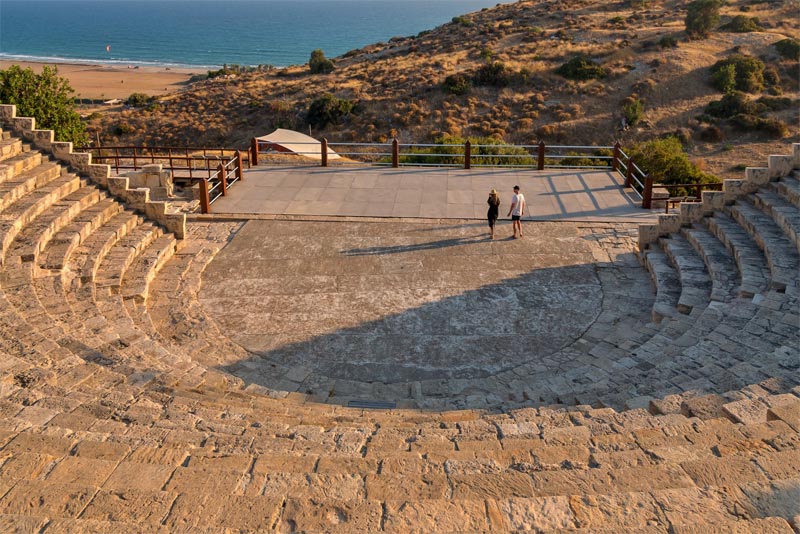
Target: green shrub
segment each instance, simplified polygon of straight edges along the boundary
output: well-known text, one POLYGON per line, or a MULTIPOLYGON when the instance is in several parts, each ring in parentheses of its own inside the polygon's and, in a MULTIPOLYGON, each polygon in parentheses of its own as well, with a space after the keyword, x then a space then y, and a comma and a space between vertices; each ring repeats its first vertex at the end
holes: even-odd
POLYGON ((789 109, 792 107, 793 103, 792 99, 787 97, 763 96, 758 99, 756 103, 769 111, 779 111, 789 109))
POLYGON ((445 78, 442 88, 445 93, 456 95, 463 95, 469 92, 471 88, 471 82, 469 77, 465 74, 461 73, 450 75, 445 78))
POLYGON ((119 123, 114 127, 113 131, 114 135, 118 136, 130 134, 136 130, 130 124, 126 123, 119 123))
POLYGON ((785 59, 793 60, 795 61, 800 60, 800 41, 792 38, 787 38, 777 42, 773 45, 779 54, 785 59))
POLYGON ((629 97, 623 104, 622 108, 623 114, 628 125, 632 126, 636 125, 640 121, 644 111, 644 103, 640 98, 634 97, 629 97))
POLYGON ((760 31, 763 29, 760 25, 760 20, 756 17, 748 17, 744 15, 737 15, 728 23, 720 27, 721 30, 729 32, 740 33, 744 33, 760 31))
POLYGON ((37 129, 53 129, 57 141, 73 142, 75 146, 85 146, 88 142, 88 136, 79 115, 75 110, 74 91, 67 80, 58 76, 57 67, 44 66, 40 74, 35 74, 31 68, 22 69, 19 65, 13 65, 5 70, 0 70, 0 103, 17 105, 17 117, 35 117, 37 129))
POLYGON ((139 108, 144 107, 151 103, 155 98, 147 95, 143 93, 132 93, 128 98, 126 102, 128 106, 139 108))
POLYGON ((478 69, 473 77, 473 83, 477 86, 505 87, 511 84, 514 74, 512 70, 508 68, 501 62, 494 62, 482 66, 478 69))
MULTIPOLYGON (((468 137, 471 144, 471 165, 536 165, 536 157, 529 154, 524 148, 508 145, 504 141, 488 137, 468 137)), ((412 154, 401 156, 401 163, 418 164, 442 164, 461 165, 465 162, 463 157, 465 138, 457 136, 445 136, 434 141, 437 146, 414 149, 412 154), (441 156, 432 158, 431 154, 436 154, 441 156)))
POLYGON ((607 77, 607 72, 602 66, 583 55, 577 55, 556 69, 556 73, 566 78, 576 80, 601 79, 607 77))
POLYGON ((466 16, 461 15, 463 16, 457 16, 452 18, 451 20, 453 24, 457 24, 466 27, 470 27, 474 25, 473 21, 469 18, 466 16))
POLYGON ((355 107, 354 103, 345 99, 340 99, 331 94, 325 94, 325 95, 313 101, 310 105, 306 116, 306 120, 309 125, 322 128, 330 124, 337 124, 346 116, 353 112, 355 107))
POLYGON ((669 184, 692 183, 715 183, 719 181, 717 178, 700 170, 696 165, 692 164, 684 150, 680 141, 674 135, 665 138, 637 144, 633 146, 629 154, 635 161, 637 166, 654 179, 654 183, 669 184))
POLYGON ((710 34, 715 25, 719 22, 720 17, 719 10, 722 4, 721 0, 695 0, 688 5, 685 20, 685 27, 688 36, 693 39, 700 39, 707 38, 710 34))
POLYGON ((677 39, 673 36, 665 36, 660 39, 658 44, 662 48, 675 48, 679 45, 677 39))
POLYGON ((731 64, 727 64, 720 67, 717 71, 712 73, 712 85, 719 90, 727 94, 736 91, 736 67, 731 64))
POLYGON ((726 119, 742 114, 753 115, 757 115, 761 110, 757 104, 750 100, 746 94, 739 92, 733 92, 725 95, 720 100, 710 102, 705 109, 706 114, 713 117, 726 119))
POLYGON ((325 57, 324 52, 320 49, 316 49, 311 52, 310 58, 308 63, 309 69, 312 74, 327 74, 333 71, 335 67, 333 62, 325 57))
POLYGON ((777 119, 756 116, 756 115, 741 114, 733 117, 731 121, 734 125, 745 131, 759 130, 764 132, 774 138, 783 138, 789 134, 789 128, 784 122, 777 119))
POLYGON ((753 93, 759 92, 764 89, 764 72, 765 66, 763 62, 757 58, 739 54, 735 54, 714 64, 711 68, 712 82, 716 88, 722 91, 731 90, 725 87, 729 80, 727 75, 717 75, 720 70, 733 67, 735 71, 735 89, 741 91, 753 93))
POLYGON ((718 142, 723 140, 724 136, 722 130, 717 126, 712 125, 703 129, 700 133, 700 139, 707 142, 718 142))

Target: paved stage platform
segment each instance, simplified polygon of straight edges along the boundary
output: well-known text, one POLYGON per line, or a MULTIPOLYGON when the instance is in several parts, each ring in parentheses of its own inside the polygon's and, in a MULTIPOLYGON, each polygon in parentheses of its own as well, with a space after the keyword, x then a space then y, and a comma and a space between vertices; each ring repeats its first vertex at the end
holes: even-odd
POLYGON ((212 213, 244 215, 293 215, 467 219, 484 219, 487 211, 486 201, 491 188, 497 189, 501 196, 501 218, 508 212, 513 185, 520 185, 529 206, 525 219, 538 220, 644 222, 652 220, 660 210, 642 210, 640 200, 631 189, 622 189, 623 178, 610 170, 550 169, 543 170, 496 168, 475 168, 471 169, 404 167, 399 168, 342 166, 331 167, 293 166, 272 166, 256 167, 246 170, 242 181, 229 190, 228 195, 213 204, 212 213))

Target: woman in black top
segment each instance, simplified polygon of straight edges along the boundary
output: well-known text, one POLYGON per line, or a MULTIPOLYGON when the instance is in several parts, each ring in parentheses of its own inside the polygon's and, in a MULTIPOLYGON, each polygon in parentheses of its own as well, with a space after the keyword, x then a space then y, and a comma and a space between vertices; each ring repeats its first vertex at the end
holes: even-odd
POLYGON ((499 195, 495 189, 492 190, 488 199, 487 202, 489 206, 487 214, 488 223, 490 228, 490 235, 491 239, 494 239, 494 230, 496 221, 498 216, 500 201, 499 195))

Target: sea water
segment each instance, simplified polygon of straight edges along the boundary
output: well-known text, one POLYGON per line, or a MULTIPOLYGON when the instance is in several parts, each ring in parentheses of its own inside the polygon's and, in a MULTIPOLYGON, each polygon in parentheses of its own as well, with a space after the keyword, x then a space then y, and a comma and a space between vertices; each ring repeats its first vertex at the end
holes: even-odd
POLYGON ((77 62, 140 65, 187 66, 214 68, 226 64, 283 66, 306 63, 312 50, 319 48, 329 57, 397 36, 412 36, 450 21, 453 17, 496 5, 498 0, 80 0, 0 0, 0 59, 58 62, 77 62))

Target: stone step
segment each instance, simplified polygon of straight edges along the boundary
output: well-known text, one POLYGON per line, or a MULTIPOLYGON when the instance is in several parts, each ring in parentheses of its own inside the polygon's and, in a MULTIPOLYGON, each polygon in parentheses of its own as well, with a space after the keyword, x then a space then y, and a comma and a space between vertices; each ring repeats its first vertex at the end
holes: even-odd
POLYGON ((670 317, 677 313, 677 307, 681 292, 680 276, 670 262, 666 254, 659 250, 648 250, 645 256, 645 265, 651 276, 656 289, 656 298, 653 307, 652 314, 654 322, 660 322, 666 317, 670 317))
POLYGON ((103 259, 97 271, 94 282, 98 298, 101 292, 106 295, 110 292, 114 294, 118 293, 125 273, 131 264, 149 245, 163 234, 163 230, 151 223, 145 222, 136 227, 123 237, 111 248, 103 259))
POLYGON ((155 277, 158 271, 176 252, 178 242, 171 233, 157 238, 138 256, 127 270, 122 282, 121 293, 124 299, 134 299, 137 304, 143 304, 146 300, 150 283, 155 277))
POLYGON ((769 182, 769 188, 775 191, 796 207, 800 209, 800 181, 796 172, 791 176, 782 177, 778 182, 769 182))
POLYGON ((701 256, 712 280, 711 300, 722 302, 728 302, 737 296, 737 288, 740 278, 735 259, 720 241, 705 228, 699 227, 695 228, 682 228, 681 233, 701 256))
POLYGON ((22 262, 37 262, 40 253, 45 247, 53 235, 59 231, 84 210, 96 204, 106 195, 94 186, 86 186, 66 196, 54 204, 19 232, 6 254, 6 263, 13 261, 16 256, 22 262))
POLYGON ((123 211, 124 207, 114 199, 104 198, 95 205, 83 211, 70 223, 53 236, 40 257, 39 268, 46 270, 54 270, 59 271, 64 268, 70 255, 91 233, 106 223, 109 219, 123 211))
POLYGON ((23 152, 23 144, 21 139, 9 138, 11 139, 0 139, 0 163, 23 152))
POLYGON ((800 284, 800 256, 796 247, 786 236, 772 218, 748 202, 739 202, 725 209, 742 227, 746 229, 757 244, 763 251, 769 265, 771 276, 771 287, 780 291, 793 288, 795 292, 800 284))
POLYGON ((688 315, 694 311, 701 312, 709 303, 712 283, 702 259, 694 250, 688 241, 678 234, 674 234, 667 238, 661 238, 660 243, 667 256, 676 268, 680 279, 681 291, 677 306, 679 312, 688 315))
POLYGON ((43 186, 60 176, 63 172, 61 165, 51 162, 45 162, 27 171, 23 172, 4 182, 0 183, 0 211, 1 211, 35 189, 43 186))
POLYGON ((20 199, 5 210, 0 215, 0 257, 4 260, 6 252, 20 231, 36 217, 59 200, 85 186, 87 182, 72 174, 67 174, 59 177, 43 187, 39 188, 20 199))
POLYGON ((112 217, 104 224, 88 236, 75 250, 69 257, 66 268, 62 271, 62 275, 66 278, 67 286, 73 288, 92 281, 95 277, 98 268, 103 259, 111 248, 130 231, 142 222, 142 217, 130 211, 123 211, 112 217))
POLYGON ((38 151, 24 151, 4 160, 0 164, 0 183, 8 181, 25 172, 34 169, 48 160, 38 151))
POLYGON ((740 296, 751 297, 764 291, 769 287, 770 273, 767 261, 762 251, 746 231, 727 215, 716 211, 713 216, 703 219, 709 231, 723 243, 735 259, 741 277, 740 296))
POLYGON ((777 193, 769 191, 760 191, 751 197, 755 205, 771 216, 784 232, 787 237, 800 249, 800 209, 796 206, 777 193))

